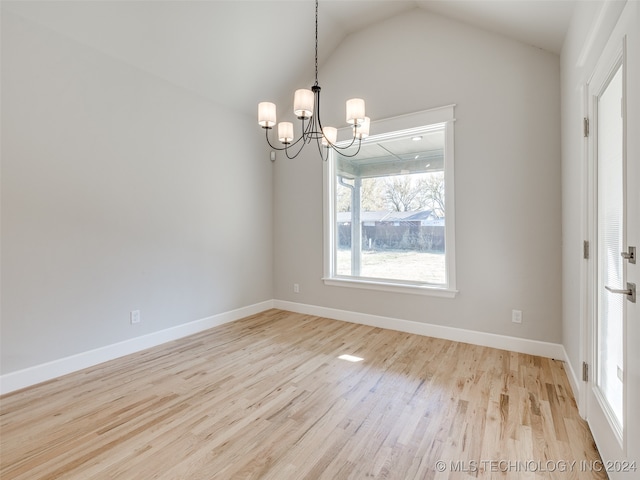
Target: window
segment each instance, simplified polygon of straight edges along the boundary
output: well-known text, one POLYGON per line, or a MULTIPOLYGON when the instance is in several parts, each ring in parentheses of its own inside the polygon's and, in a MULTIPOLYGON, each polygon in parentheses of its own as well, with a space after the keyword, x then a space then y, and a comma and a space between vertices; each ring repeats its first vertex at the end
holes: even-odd
POLYGON ((453 297, 455 293, 453 163, 453 105, 373 123, 370 131, 375 134, 363 141, 359 154, 351 158, 332 152, 325 166, 325 284, 428 294, 453 297))

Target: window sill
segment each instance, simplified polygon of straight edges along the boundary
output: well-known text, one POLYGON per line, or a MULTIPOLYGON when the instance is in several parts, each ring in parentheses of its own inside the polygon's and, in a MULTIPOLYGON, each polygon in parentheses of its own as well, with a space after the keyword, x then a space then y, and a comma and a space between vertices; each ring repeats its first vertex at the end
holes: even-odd
POLYGON ((422 284, 401 284, 374 280, 338 278, 323 278, 324 285, 334 286, 365 289, 398 293, 424 295, 429 296, 449 298, 455 298, 458 290, 422 284))

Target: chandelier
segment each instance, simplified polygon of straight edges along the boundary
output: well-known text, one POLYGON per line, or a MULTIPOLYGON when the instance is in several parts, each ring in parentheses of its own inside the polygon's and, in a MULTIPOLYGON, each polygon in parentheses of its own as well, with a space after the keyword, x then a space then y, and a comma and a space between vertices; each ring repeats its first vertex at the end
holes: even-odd
POLYGON ((284 147, 275 147, 269 139, 269 132, 276 124, 276 104, 269 102, 259 102, 258 107, 258 123, 264 129, 267 142, 272 149, 285 152, 287 157, 291 159, 297 157, 305 145, 315 140, 321 157, 326 161, 330 149, 337 151, 342 155, 348 157, 353 157, 359 152, 362 140, 369 135, 370 119, 365 116, 365 101, 360 98, 353 98, 346 101, 346 123, 352 126, 353 138, 349 144, 340 146, 336 145, 338 129, 330 126, 323 127, 320 117, 320 94, 321 88, 318 84, 318 0, 315 0, 315 82, 311 89, 300 89, 295 91, 294 98, 294 114, 301 123, 302 134, 294 141, 294 127, 292 122, 281 122, 277 124, 278 139, 284 147), (357 141, 357 148, 356 153, 346 154, 345 150, 355 145, 357 141))

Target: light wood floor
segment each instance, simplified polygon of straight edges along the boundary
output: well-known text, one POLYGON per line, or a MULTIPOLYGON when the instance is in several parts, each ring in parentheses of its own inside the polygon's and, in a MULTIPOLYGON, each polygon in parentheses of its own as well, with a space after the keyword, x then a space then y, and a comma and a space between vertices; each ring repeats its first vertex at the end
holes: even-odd
POLYGON ((1 397, 1 479, 279 479, 363 479, 498 478, 502 479, 579 478, 607 478, 584 470, 599 458, 587 425, 580 418, 561 362, 548 359, 276 310, 272 310, 180 340, 1 397), (365 359, 355 363, 338 358, 345 353, 365 359))

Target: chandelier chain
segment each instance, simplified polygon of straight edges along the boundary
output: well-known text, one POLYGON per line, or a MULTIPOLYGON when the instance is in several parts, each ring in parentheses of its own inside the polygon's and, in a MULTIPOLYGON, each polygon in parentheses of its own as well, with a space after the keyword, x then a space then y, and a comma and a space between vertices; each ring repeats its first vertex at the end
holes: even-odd
POLYGON ((315 5, 315 86, 318 86, 318 0, 316 0, 315 5))

